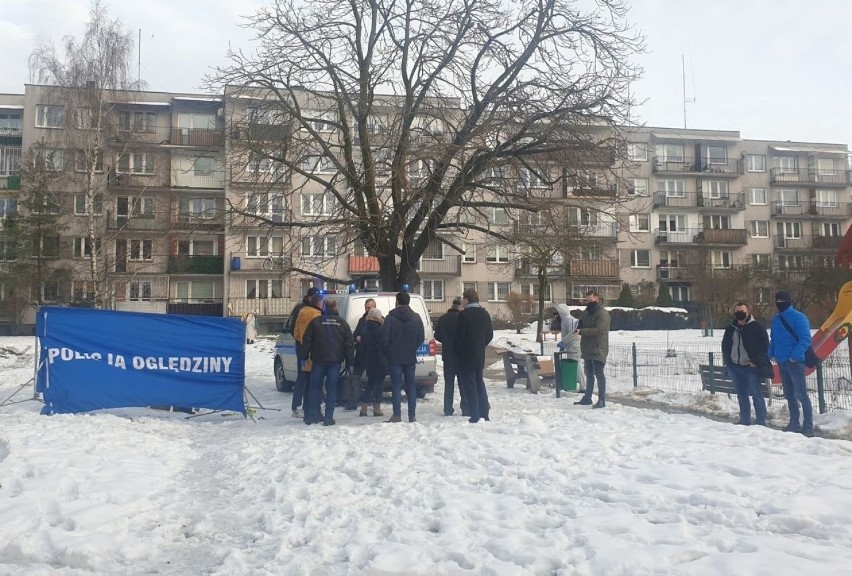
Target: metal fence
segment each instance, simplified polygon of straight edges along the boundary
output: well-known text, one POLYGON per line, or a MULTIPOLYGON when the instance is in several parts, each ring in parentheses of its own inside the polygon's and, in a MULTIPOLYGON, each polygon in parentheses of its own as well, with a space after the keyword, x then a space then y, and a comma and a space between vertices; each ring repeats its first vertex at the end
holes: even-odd
MULTIPOLYGON (((717 339, 705 343, 673 343, 669 345, 652 343, 610 344, 606 370, 608 380, 622 384, 692 395, 710 394, 702 389, 699 365, 709 364, 709 353, 713 353, 715 364, 721 364, 721 352, 717 339)), ((852 409, 852 375, 847 347, 843 345, 825 360, 820 367, 807 377, 807 385, 814 407, 822 412, 852 409)), ((555 342, 544 342, 544 354, 552 355, 556 351, 555 342)), ((780 385, 773 385, 773 401, 784 399, 780 385)))

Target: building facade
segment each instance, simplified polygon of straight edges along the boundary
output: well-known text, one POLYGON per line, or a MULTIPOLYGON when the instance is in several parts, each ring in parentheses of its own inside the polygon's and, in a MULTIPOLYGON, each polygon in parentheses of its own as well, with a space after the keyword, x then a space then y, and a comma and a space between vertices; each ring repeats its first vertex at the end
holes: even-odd
MULTIPOLYGON (((215 315, 256 314, 264 328, 275 330, 309 286, 321 283, 328 289, 345 289, 350 284, 378 290, 378 263, 357 240, 325 233, 320 225, 334 213, 334 195, 312 181, 312 174, 326 174, 334 168, 319 155, 310 156, 298 172, 283 170, 272 152, 258 156, 258 143, 270 148, 299 139, 294 130, 263 107, 264 95, 229 88, 221 95, 144 92, 110 94, 95 126, 89 113, 51 87, 27 85, 23 95, 0 95, 0 216, 5 222, 19 211, 23 160, 29 151, 38 151, 56 178, 58 230, 41 240, 46 267, 58 273, 42 279, 27 298, 47 304, 91 305, 94 299, 92 252, 102 273, 104 305, 120 310, 215 315)), ((847 145, 741 139, 738 132, 644 127, 628 131, 627 162, 617 166, 596 166, 545 182, 530 171, 519 170, 507 177, 508 185, 542 189, 562 203, 564 225, 582 235, 582 247, 549 262, 545 303, 580 302, 587 289, 597 289, 609 300, 615 299, 625 281, 645 300, 666 289, 679 306, 707 299, 719 282, 748 278, 752 301, 770 300, 773 287, 753 273, 760 270, 802 270, 818 260, 829 266, 851 219, 847 145)), ((433 315, 443 313, 464 289, 475 288, 491 314, 506 315, 506 298, 512 292, 538 297, 538 271, 527 248, 477 234, 448 232, 432 243, 415 267, 422 281, 413 289, 423 295, 433 315)), ((477 214, 481 227, 520 234, 546 227, 540 214, 521 214, 496 206, 477 214)), ((335 139, 333 121, 317 121, 316 129, 335 139)), ((370 129, 380 134, 388 111, 378 114, 370 129)), ((26 256, 3 250, 0 265, 26 256)), ((432 125, 427 136, 440 143, 442 130, 432 125)), ((0 282, 0 300, 9 297, 8 280, 0 282)), ((411 182, 423 176, 415 164, 408 174, 411 182)), ((32 329, 32 309, 22 324, 32 329)))

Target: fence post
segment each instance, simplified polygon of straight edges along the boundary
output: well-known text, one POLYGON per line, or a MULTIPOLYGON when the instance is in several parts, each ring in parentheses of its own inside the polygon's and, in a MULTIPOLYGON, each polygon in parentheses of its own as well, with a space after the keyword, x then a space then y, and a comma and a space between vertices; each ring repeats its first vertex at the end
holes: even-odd
POLYGON ((714 358, 714 352, 708 352, 709 368, 709 380, 710 394, 713 395, 715 394, 715 381, 714 358))
POLYGON ((818 363, 816 367, 817 383, 818 401, 819 413, 823 415, 826 411, 825 395, 824 386, 824 379, 822 365, 821 363, 818 363))
POLYGON ((633 387, 636 388, 638 387, 638 374, 637 351, 636 344, 634 341, 632 344, 632 359, 633 381, 633 387))

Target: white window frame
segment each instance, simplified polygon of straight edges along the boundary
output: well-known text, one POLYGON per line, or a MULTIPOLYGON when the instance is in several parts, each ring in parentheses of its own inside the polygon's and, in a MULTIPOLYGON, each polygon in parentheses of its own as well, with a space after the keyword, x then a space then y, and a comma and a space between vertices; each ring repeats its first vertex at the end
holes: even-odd
POLYGON ((283 297, 283 281, 280 279, 270 279, 254 278, 245 280, 245 298, 251 300, 264 300, 283 297), (255 295, 251 295, 253 289, 255 295))
POLYGON ((669 286, 670 296, 674 302, 691 302, 691 291, 690 286, 682 285, 670 284, 669 286), (681 297, 686 296, 686 299, 681 297))
POLYGON ((651 266, 651 257, 650 250, 646 249, 630 249, 630 268, 649 269, 651 266), (644 253, 647 263, 643 265, 640 261, 640 253, 644 253))
POLYGON ((630 178, 627 191, 628 195, 637 196, 649 196, 649 180, 646 178, 630 178))
POLYGON ((797 240, 802 238, 802 226, 801 222, 795 221, 788 221, 784 222, 779 222, 779 231, 784 239, 793 240, 797 240))
POLYGON ((717 145, 710 145, 706 146, 706 159, 709 165, 723 165, 727 164, 727 147, 723 145, 717 145), (722 156, 715 156, 711 155, 711 150, 717 149, 722 151, 722 156))
POLYGON ((461 244, 464 252, 462 256, 462 263, 476 263, 476 245, 465 242, 461 244))
POLYGON ((769 220, 753 220, 750 224, 750 234, 752 238, 769 238, 770 224, 769 220))
MULTIPOLYGON (((84 150, 77 149, 75 152, 75 172, 82 173, 87 172, 87 166, 85 152, 84 150)), ((104 169, 103 164, 103 152, 99 150, 95 165, 95 173, 103 173, 104 169)))
POLYGON ((509 216, 507 209, 502 207, 491 207, 490 222, 496 225, 507 225, 510 223, 509 216))
POLYGON ((334 196, 329 192, 324 191, 322 192, 302 192, 300 195, 300 205, 301 215, 306 216, 327 216, 332 214, 334 210, 334 196))
POLYGON ((816 208, 837 208, 838 206, 837 191, 832 189, 816 189, 816 208))
POLYGON ((324 110, 305 110, 303 115, 304 123, 312 128, 315 132, 322 133, 333 133, 337 131, 337 113, 333 111, 324 110))
POLYGON ((685 180, 673 179, 664 179, 658 181, 659 191, 664 193, 665 191, 666 197, 680 198, 684 198, 686 193, 685 190, 685 180))
MULTIPOLYGON (((92 255, 92 246, 88 237, 74 237, 72 243, 72 254, 74 258, 83 259, 90 259, 92 255)), ((95 245, 96 251, 100 251, 101 245, 101 238, 95 238, 95 245)))
POLYGON ((752 253, 752 262, 754 266, 759 269, 771 269, 772 258, 772 254, 762 253, 752 253))
POLYGON ((445 259, 444 243, 438 239, 433 239, 428 245, 421 258, 423 260, 441 261, 445 259))
POLYGON ((199 198, 186 198, 181 200, 180 207, 179 216, 186 218, 205 219, 211 219, 216 218, 218 211, 215 197, 201 197, 199 198))
POLYGON ((684 162, 684 147, 680 144, 667 144, 664 143, 656 145, 656 155, 659 161, 666 162, 684 162))
POLYGON ((648 160, 648 147, 647 143, 635 142, 627 142, 627 154, 628 160, 635 162, 644 162, 648 160))
POLYGON ((749 188, 750 202, 751 205, 768 205, 768 193, 766 188, 749 188))
POLYGON ((151 280, 139 279, 128 282, 127 291, 127 299, 130 301, 153 301, 153 295, 152 284, 151 280))
POLYGON ((303 237, 301 244, 301 256, 308 258, 318 258, 322 257, 335 256, 337 252, 336 247, 336 238, 331 235, 316 234, 303 237))
POLYGON ((724 180, 706 180, 703 184, 704 195, 711 199, 724 199, 729 198, 729 189, 728 182, 724 180))
POLYGON ((777 192, 779 202, 781 206, 799 206, 800 203, 799 192, 797 189, 779 189, 777 192))
POLYGON ((722 230, 726 230, 731 229, 731 220, 729 215, 717 214, 710 214, 705 216, 704 225, 705 229, 722 230))
POLYGON ((497 243, 488 245, 486 260, 487 263, 508 263, 510 260, 510 248, 507 244, 497 243))
POLYGON ((651 215, 648 213, 633 213, 629 215, 629 226, 630 232, 650 232, 651 228, 651 215), (642 225, 644 221, 644 227, 642 225))
POLYGON ((746 154, 746 168, 747 172, 761 173, 766 171, 766 156, 758 154, 746 154))
POLYGON ((151 239, 128 238, 126 241, 127 251, 127 260, 136 262, 149 261, 153 261, 153 240, 151 239))
POLYGON ((192 303, 217 302, 221 301, 221 291, 219 290, 215 281, 201 280, 176 281, 175 291, 176 301, 192 303))
POLYGON ((43 161, 45 170, 55 172, 60 172, 64 170, 64 163, 65 149, 61 148, 54 148, 40 147, 36 149, 36 155, 43 161))
MULTIPOLYGON (((89 207, 90 209, 88 198, 86 193, 76 193, 74 196, 74 215, 88 215, 90 212, 89 207)), ((97 193, 94 197, 91 208, 91 214, 96 215, 102 215, 103 211, 103 193, 97 193)))
POLYGON ((272 255, 277 257, 283 254, 284 248, 284 238, 281 236, 272 236, 261 235, 257 236, 248 236, 245 238, 246 258, 266 258, 272 255))
POLYGON ((822 222, 819 229, 821 237, 842 237, 843 235, 841 225, 839 222, 822 222))
POLYGON ((777 156, 773 159, 779 174, 793 174, 797 173, 797 158, 794 156, 777 156))
POLYGON ((444 281, 439 279, 421 279, 418 289, 418 293, 422 296, 425 301, 436 302, 441 302, 445 300, 444 281))
POLYGON ((687 219, 685 214, 658 214, 658 226, 661 231, 668 232, 684 232, 687 228, 687 219), (670 228, 672 223, 674 223, 675 227, 674 229, 670 228))
POLYGON ((488 282, 488 302, 505 302, 508 294, 511 290, 511 282, 505 281, 507 282, 488 282))
POLYGON ((116 168, 116 172, 120 174, 127 173, 141 175, 151 175, 155 173, 157 164, 156 153, 152 152, 131 152, 119 158, 116 168))
POLYGON ((836 175, 836 167, 834 158, 816 158, 816 166, 819 176, 831 176, 836 175), (830 167, 823 167, 825 163, 830 163, 830 167))
MULTIPOLYGON (((520 293, 523 295, 529 295, 537 303, 539 285, 538 282, 520 283, 520 293)), ((553 294, 551 283, 545 283, 544 303, 552 303, 552 292, 553 294)))
POLYGON ((65 107, 62 105, 56 105, 36 104, 35 125, 36 128, 55 129, 60 129, 64 128, 65 112, 65 107))
POLYGON ((710 253, 711 267, 714 269, 732 269, 732 252, 725 250, 712 250, 710 253))

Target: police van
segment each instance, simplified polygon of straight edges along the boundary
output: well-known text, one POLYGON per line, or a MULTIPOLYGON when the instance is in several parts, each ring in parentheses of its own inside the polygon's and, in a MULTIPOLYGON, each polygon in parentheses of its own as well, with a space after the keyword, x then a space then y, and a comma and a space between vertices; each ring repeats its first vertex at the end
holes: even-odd
MULTIPOLYGON (((438 378, 436 368, 437 343, 434 339, 433 329, 429 314, 422 296, 410 293, 410 308, 421 317, 424 325, 425 339, 417 351, 417 362, 415 370, 415 378, 418 399, 433 391, 438 378)), ((375 300, 377 307, 385 317, 395 306, 395 292, 370 292, 327 293, 323 295, 325 299, 334 299, 337 303, 340 317, 348 322, 353 332, 365 311, 364 304, 369 299, 375 300)), ((274 365, 275 386, 281 392, 289 392, 293 390, 297 374, 296 343, 291 333, 280 333, 276 343, 274 365)), ((390 379, 386 376, 385 389, 390 390, 390 379)), ((362 376, 362 382, 366 382, 366 372, 362 376)))

